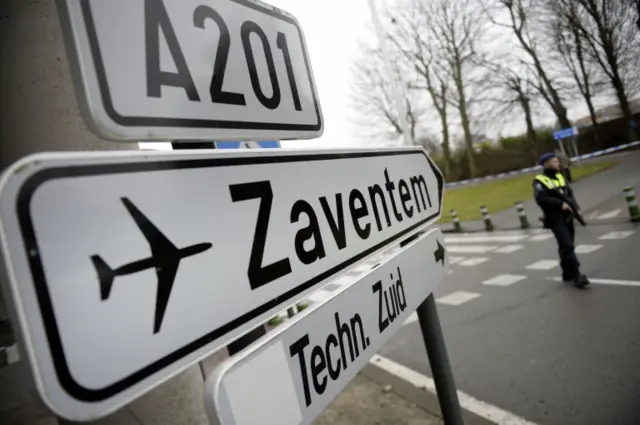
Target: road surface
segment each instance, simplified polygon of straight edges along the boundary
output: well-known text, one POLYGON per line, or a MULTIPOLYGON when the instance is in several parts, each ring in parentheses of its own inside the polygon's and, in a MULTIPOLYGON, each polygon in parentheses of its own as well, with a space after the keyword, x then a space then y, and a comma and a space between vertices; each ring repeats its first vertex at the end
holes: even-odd
MULTIPOLYGON (((640 267, 640 229, 627 223, 595 226, 578 230, 577 249, 585 272, 595 281, 588 289, 580 290, 556 280, 560 277, 555 242, 548 231, 475 233, 463 235, 448 235, 445 240, 452 265, 451 273, 435 294, 458 387, 468 394, 538 424, 561 425, 635 425, 640 423, 640 267)), ((379 354, 426 375, 431 375, 419 332, 419 324, 412 317, 379 354)))

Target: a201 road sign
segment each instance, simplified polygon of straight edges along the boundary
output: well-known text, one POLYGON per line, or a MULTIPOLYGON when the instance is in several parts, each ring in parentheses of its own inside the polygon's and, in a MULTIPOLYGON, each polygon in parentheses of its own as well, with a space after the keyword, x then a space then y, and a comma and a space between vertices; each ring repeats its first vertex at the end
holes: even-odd
POLYGON ((313 151, 285 150, 255 150, 38 154, 20 160, 6 171, 0 183, 0 218, 1 254, 7 275, 4 279, 15 308, 23 345, 42 398, 57 415, 74 420, 93 419, 109 413, 260 324, 358 262, 437 220, 440 215, 444 178, 422 148, 333 150, 313 151))
POLYGON ((84 115, 94 131, 108 140, 146 140, 229 139, 254 140, 262 138, 297 139, 319 137, 323 130, 322 115, 302 30, 295 18, 287 13, 257 0, 58 0, 71 65, 78 83, 77 90, 84 115))
POLYGON ((205 389, 205 405, 211 425, 255 425, 259 424, 302 425, 310 424, 431 293, 446 275, 448 269, 441 230, 433 229, 399 251, 395 255, 354 283, 344 288, 327 302, 309 308, 280 327, 265 341, 231 358, 217 368, 207 381, 205 389))

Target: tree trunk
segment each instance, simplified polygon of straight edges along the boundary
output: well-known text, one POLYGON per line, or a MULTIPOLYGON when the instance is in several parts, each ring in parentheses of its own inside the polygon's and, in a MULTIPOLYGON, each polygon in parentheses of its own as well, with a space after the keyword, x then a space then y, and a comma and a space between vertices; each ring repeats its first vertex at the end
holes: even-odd
POLYGON ((456 60, 455 67, 455 83, 459 98, 459 102, 458 107, 462 125, 470 174, 471 178, 477 176, 477 170, 475 158, 475 154, 468 115, 467 109, 466 98, 462 81, 462 75, 461 64, 456 60))
POLYGON ((463 129, 468 163, 471 177, 475 177, 477 174, 477 169, 475 159, 475 154, 472 137, 470 129, 470 125, 467 113, 466 106, 466 100, 461 97, 460 108, 459 106, 460 111, 461 121, 463 129))
POLYGON ((622 82, 617 74, 617 68, 614 71, 614 78, 611 82, 614 87, 619 103, 620 108, 623 115, 629 138, 628 142, 632 142, 636 140, 640 140, 637 130, 638 130, 637 125, 635 129, 631 127, 631 121, 633 117, 624 88, 622 82))
POLYGON ((587 104, 592 124, 594 137, 596 144, 599 148, 603 148, 600 144, 599 131, 600 127, 597 121, 597 118, 591 97, 589 96, 585 96, 585 100, 587 104))
POLYGON ((448 122, 446 108, 445 104, 445 110, 439 111, 441 119, 442 130, 442 134, 443 142, 442 142, 444 162, 445 169, 444 170, 445 177, 449 177, 451 174, 451 156, 449 136, 448 126, 448 122))
POLYGON ((530 105, 528 99, 524 98, 525 99, 521 99, 521 104, 525 117, 527 132, 527 138, 529 146, 530 147, 533 161, 537 160, 539 153, 537 147, 537 135, 534 127, 533 122, 530 105))
POLYGON ((576 55, 580 69, 583 84, 581 86, 577 72, 573 73, 580 88, 588 108, 592 124, 594 137, 596 145, 600 147, 599 127, 592 100, 589 74, 585 66, 585 62, 583 52, 582 40, 578 29, 574 28, 572 31, 575 45, 576 47, 576 55))

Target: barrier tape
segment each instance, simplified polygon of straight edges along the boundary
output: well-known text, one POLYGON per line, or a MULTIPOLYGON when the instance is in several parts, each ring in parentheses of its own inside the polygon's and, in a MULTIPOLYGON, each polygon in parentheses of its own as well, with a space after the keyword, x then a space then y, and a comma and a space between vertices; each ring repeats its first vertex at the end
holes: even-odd
MULTIPOLYGON (((538 164, 537 166, 525 168, 504 173, 501 173, 494 175, 471 179, 454 182, 445 183, 445 188, 447 188, 465 185, 472 183, 476 183, 496 179, 500 179, 534 171, 542 169, 538 164)), ((604 155, 632 147, 640 145, 640 141, 633 142, 606 149, 570 158, 572 162, 576 162, 604 155)))

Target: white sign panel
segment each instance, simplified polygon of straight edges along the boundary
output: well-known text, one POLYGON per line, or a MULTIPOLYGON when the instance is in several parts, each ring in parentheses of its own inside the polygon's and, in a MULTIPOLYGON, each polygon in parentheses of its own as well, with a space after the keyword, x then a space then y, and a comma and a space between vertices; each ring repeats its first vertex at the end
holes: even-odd
POLYGON ((95 132, 110 140, 231 139, 254 140, 262 138, 295 139, 319 137, 323 130, 322 114, 302 30, 294 16, 257 0, 58 0, 59 8, 71 64, 78 81, 77 88, 85 117, 95 132))
POLYGON ((346 287, 327 302, 310 308, 283 325, 264 341, 259 341, 250 348, 220 365, 208 379, 205 388, 205 405, 211 425, 257 425, 261 424, 300 425, 310 424, 396 331, 443 279, 448 269, 441 230, 433 229, 400 251, 393 257, 356 282, 346 287))
POLYGON ((180 152, 123 152, 32 155, 11 166, 0 183, 0 234, 8 278, 10 295, 18 309, 18 319, 40 391, 47 404, 59 415, 77 420, 92 418, 108 413, 271 318, 273 314, 301 299, 354 264, 435 221, 440 216, 443 182, 440 172, 421 148, 305 151, 287 149, 180 152))

